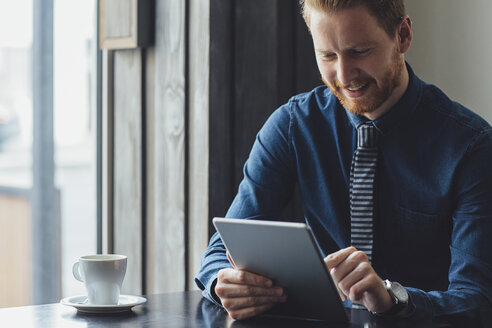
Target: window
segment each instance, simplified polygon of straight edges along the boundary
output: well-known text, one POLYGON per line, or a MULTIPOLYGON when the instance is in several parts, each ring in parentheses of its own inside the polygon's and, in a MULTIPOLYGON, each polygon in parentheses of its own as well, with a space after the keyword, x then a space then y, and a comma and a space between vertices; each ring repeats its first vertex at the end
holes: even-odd
MULTIPOLYGON (((34 6, 32 0, 0 1, 0 275, 0 307, 56 302, 62 297, 84 293, 84 287, 72 277, 71 266, 78 256, 96 252, 96 172, 96 99, 97 81, 96 0, 53 1, 53 8, 49 8, 48 3, 34 6), (35 93, 40 91, 52 90, 53 94, 51 101, 39 101, 35 93), (40 58, 50 58, 54 61, 52 70, 40 65, 40 58), (47 242, 54 241, 55 248, 45 248, 47 242), (32 78, 41 68, 42 78, 32 78), (46 191, 52 189, 54 197, 46 197, 46 191), (44 43, 42 48, 33 46, 35 42, 44 43), (47 47, 49 41, 53 37, 53 47, 47 47), (51 20, 53 24, 53 31, 46 22, 51 20), (35 26, 42 26, 37 31, 35 26)), ((43 98, 47 93, 37 93, 43 98)))

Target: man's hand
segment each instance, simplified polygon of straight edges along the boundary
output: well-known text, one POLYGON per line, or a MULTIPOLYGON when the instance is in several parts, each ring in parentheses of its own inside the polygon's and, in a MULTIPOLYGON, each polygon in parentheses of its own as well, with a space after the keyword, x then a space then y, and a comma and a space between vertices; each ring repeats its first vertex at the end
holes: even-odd
POLYGON ((286 295, 281 287, 272 286, 272 281, 265 277, 248 272, 229 268, 219 270, 215 291, 216 295, 221 299, 222 305, 227 311, 232 319, 239 320, 255 316, 268 310, 277 303, 286 301, 286 295))
POLYGON ((331 254, 324 259, 327 266, 343 300, 348 299, 355 303, 362 304, 370 311, 379 313, 387 310, 393 305, 391 297, 386 289, 383 281, 376 273, 369 262, 366 254, 352 247, 348 247, 331 254))

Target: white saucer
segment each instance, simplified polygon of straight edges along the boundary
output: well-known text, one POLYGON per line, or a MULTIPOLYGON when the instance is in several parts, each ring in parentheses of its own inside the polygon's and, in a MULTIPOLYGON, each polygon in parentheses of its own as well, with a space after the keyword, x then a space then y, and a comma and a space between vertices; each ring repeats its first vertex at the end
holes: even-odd
POLYGON ((144 297, 128 295, 120 295, 119 302, 117 305, 93 305, 88 303, 87 296, 83 295, 79 295, 65 298, 60 301, 61 304, 74 307, 80 312, 89 313, 116 313, 128 311, 133 307, 139 305, 143 304, 147 301, 144 297))

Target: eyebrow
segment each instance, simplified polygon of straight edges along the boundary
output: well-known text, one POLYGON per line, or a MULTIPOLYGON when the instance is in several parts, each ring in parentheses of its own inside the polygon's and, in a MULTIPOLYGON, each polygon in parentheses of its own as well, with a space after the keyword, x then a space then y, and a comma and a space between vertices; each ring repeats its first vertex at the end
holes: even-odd
MULTIPOLYGON (((373 47, 378 43, 371 41, 366 41, 368 42, 364 42, 355 44, 349 46, 344 49, 344 51, 351 50, 349 49, 362 48, 373 47)), ((316 48, 315 47, 315 52, 322 53, 327 53, 332 52, 334 51, 324 49, 316 48)))

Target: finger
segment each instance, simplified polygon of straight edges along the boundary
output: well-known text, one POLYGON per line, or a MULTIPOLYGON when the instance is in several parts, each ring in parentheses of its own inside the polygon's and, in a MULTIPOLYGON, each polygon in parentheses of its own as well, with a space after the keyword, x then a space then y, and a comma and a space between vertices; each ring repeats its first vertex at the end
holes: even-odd
POLYGON ((281 296, 271 296, 251 297, 231 298, 233 299, 227 298, 222 301, 222 305, 228 310, 238 310, 253 307, 257 307, 262 305, 280 303, 286 302, 287 298, 286 294, 281 296))
POLYGON ((366 277, 372 275, 373 271, 369 263, 363 262, 357 266, 350 272, 341 279, 339 280, 338 285, 339 289, 346 295, 350 297, 351 289, 353 286, 366 277))
POLYGON ((342 301, 344 301, 348 298, 347 297, 343 291, 342 291, 338 285, 338 281, 334 280, 336 279, 332 277, 337 290, 340 297, 342 301))
POLYGON ((255 316, 267 311, 268 310, 272 308, 275 304, 270 303, 272 304, 259 305, 261 306, 247 308, 238 310, 235 310, 229 311, 229 315, 232 319, 237 320, 241 320, 255 316))
POLYGON ((356 251, 357 251, 354 247, 350 246, 352 247, 345 248, 338 251, 327 256, 324 260, 328 268, 331 269, 335 267, 345 260, 349 255, 356 251))
POLYGON ((350 254, 344 261, 340 263, 335 267, 330 270, 332 277, 337 281, 341 281, 347 275, 357 268, 361 263, 365 263, 369 264, 367 256, 364 252, 360 251, 355 251, 350 254))
POLYGON ((255 286, 266 287, 271 287, 273 283, 270 279, 256 274, 245 271, 232 269, 225 269, 220 271, 219 272, 219 279, 224 282, 236 284, 255 286))
POLYGON ((226 250, 226 255, 231 265, 235 268, 236 268, 236 266, 233 261, 231 257, 229 252, 227 251, 226 250))
POLYGON ((269 288, 257 287, 246 285, 228 284, 224 284, 222 289, 219 285, 219 296, 226 297, 240 297, 263 296, 282 296, 284 293, 283 289, 280 287, 269 288))
POLYGON ((357 266, 359 262, 365 259, 367 262, 367 257, 362 252, 356 250, 352 247, 348 247, 350 248, 343 249, 327 257, 328 260, 333 260, 338 261, 343 259, 338 265, 330 269, 330 273, 332 277, 337 288, 337 290, 342 300, 345 301, 348 297, 348 290, 340 288, 339 281, 341 280, 351 271, 357 266), (354 258, 354 254, 359 254, 357 253, 362 253, 362 256, 360 254, 354 258), (365 258, 359 259, 359 258, 363 256, 365 258))
POLYGON ((382 302, 382 294, 386 292, 384 285, 381 279, 376 275, 366 275, 360 280, 354 283, 350 289, 349 296, 350 300, 356 303, 363 304, 368 308, 372 308, 376 306, 382 302))
POLYGON ((278 286, 272 287, 263 287, 247 285, 231 283, 222 281, 218 281, 215 287, 215 292, 219 297, 224 298, 240 297, 261 296, 282 296, 284 293, 284 289, 278 286))

